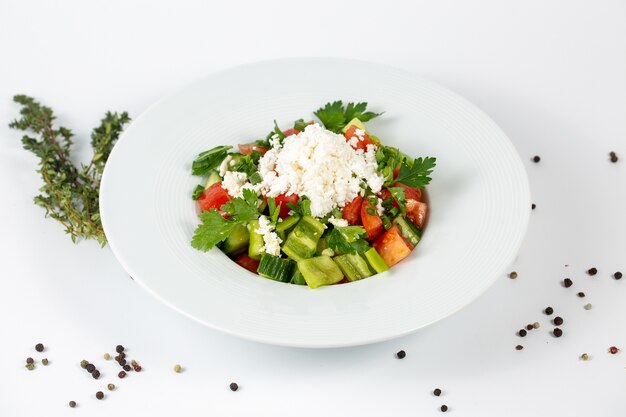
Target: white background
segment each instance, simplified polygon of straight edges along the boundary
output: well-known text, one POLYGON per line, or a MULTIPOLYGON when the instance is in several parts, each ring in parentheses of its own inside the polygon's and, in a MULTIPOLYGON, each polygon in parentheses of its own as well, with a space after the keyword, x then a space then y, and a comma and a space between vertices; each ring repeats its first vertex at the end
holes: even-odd
POLYGON ((626 351, 611 356, 606 351, 612 344, 626 349, 626 281, 610 278, 617 269, 626 272, 626 5, 625 1, 436 1, 404 3, 391 1, 243 2, 142 1, 0 1, 0 331, 0 416, 66 415, 307 416, 439 416, 439 405, 447 403, 453 416, 622 416, 626 414, 626 351), (166 308, 133 283, 109 251, 87 241, 74 246, 54 221, 43 218, 43 211, 31 203, 41 182, 35 172, 36 159, 21 148, 19 133, 6 128, 19 109, 9 101, 15 93, 31 94, 56 109, 60 122, 75 129, 79 159, 89 155, 88 133, 106 110, 127 110, 135 117, 152 102, 213 71, 248 62, 288 56, 331 56, 363 59, 407 69, 453 89, 481 107, 507 132, 527 165, 536 210, 532 214, 527 237, 513 267, 520 275, 515 281, 503 276, 485 295, 459 313, 416 334, 371 346, 328 350, 288 349, 239 340, 203 327, 166 308), (145 372, 117 380, 117 365, 101 358, 120 342, 143 364, 145 372), (549 321, 541 310, 549 304, 565 319, 563 338, 551 338, 549 321), (83 357, 96 363, 104 376, 95 382, 77 364, 83 357), (23 367, 27 356, 50 359, 50 365, 30 372, 23 367), (524 324, 538 320, 543 326, 522 340, 514 334, 524 324), (93 395, 111 381, 119 388, 100 402, 93 395), (611 149, 623 158, 615 165, 607 160, 611 149), (559 281, 571 276, 575 286, 564 290, 559 281), (32 347, 41 340, 49 348, 40 355, 32 347), (583 272, 592 265, 600 270, 593 279, 583 272), (408 352, 404 361, 393 358, 400 348, 408 352), (437 386, 445 392, 439 399, 429 393, 437 386), (227 389, 232 380, 240 384, 238 393, 227 389), (588 363, 577 359, 583 351, 591 354, 588 363), (185 368, 180 375, 171 370, 177 362, 185 368), (70 399, 80 403, 74 411, 66 405, 70 399), (529 160, 537 153, 542 159, 538 165, 529 160), (578 290, 588 294, 583 300, 574 295, 578 290), (513 348, 519 342, 526 346, 520 353, 513 348), (591 311, 582 309, 586 302, 594 303, 591 311))

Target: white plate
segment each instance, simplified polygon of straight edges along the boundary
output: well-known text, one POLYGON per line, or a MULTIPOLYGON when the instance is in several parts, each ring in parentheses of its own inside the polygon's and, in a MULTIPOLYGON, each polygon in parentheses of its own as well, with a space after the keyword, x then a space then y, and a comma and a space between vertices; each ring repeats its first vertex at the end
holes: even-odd
POLYGON ((298 347, 333 347, 366 344, 407 334, 452 314, 476 299, 500 276, 516 255, 526 229, 530 211, 529 186, 521 160, 505 134, 486 114, 461 97, 433 83, 406 72, 379 65, 349 60, 317 58, 260 62, 213 74, 154 105, 131 124, 111 153, 102 182, 100 208, 107 239, 117 258, 138 283, 160 300, 185 315, 220 331, 261 342, 298 347), (431 215, 420 244, 410 256, 388 272, 361 281, 314 290, 260 278, 239 267, 216 248, 208 253, 197 252, 189 243, 198 221, 195 203, 189 198, 199 179, 190 174, 190 164, 199 152, 223 144, 235 145, 263 137, 271 128, 274 118, 284 128, 300 117, 312 118, 312 112, 326 102, 338 99, 346 101, 367 101, 372 111, 385 111, 385 115, 368 123, 368 128, 386 144, 396 146, 410 156, 437 156, 437 165, 429 191, 431 215))

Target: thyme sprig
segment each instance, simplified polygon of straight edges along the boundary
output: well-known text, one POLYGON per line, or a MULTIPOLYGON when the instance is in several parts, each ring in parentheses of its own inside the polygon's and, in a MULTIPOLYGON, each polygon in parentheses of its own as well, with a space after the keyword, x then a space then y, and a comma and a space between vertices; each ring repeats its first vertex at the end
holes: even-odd
POLYGON ((44 184, 40 189, 41 193, 34 198, 34 202, 45 209, 46 215, 60 222, 75 243, 80 240, 95 239, 103 247, 106 243, 106 237, 103 230, 99 210, 99 188, 105 164, 124 127, 130 120, 127 113, 106 113, 99 126, 93 129, 91 136, 92 156, 88 163, 77 166, 71 161, 71 152, 73 133, 67 127, 53 125, 55 117, 51 108, 42 105, 31 97, 24 95, 15 95, 13 101, 21 105, 20 117, 10 123, 9 127, 26 132, 22 139, 23 148, 35 154, 39 158, 38 169, 44 184))

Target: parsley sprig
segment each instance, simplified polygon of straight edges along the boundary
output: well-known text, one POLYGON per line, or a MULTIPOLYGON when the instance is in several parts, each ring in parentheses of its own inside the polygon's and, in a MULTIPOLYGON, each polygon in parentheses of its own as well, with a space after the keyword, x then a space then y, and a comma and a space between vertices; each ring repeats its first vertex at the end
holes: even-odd
POLYGON ((346 124, 356 117, 362 122, 366 122, 383 114, 366 111, 367 106, 366 102, 355 103, 349 102, 345 107, 340 99, 331 103, 329 102, 323 107, 319 109, 314 113, 328 130, 338 133, 346 126, 346 124))
POLYGON ((423 189, 431 180, 430 175, 436 165, 436 158, 432 157, 427 157, 423 158, 415 158, 411 166, 408 164, 406 160, 403 160, 397 177, 395 181, 411 187, 423 189))
POLYGON ((347 226, 345 227, 336 227, 329 233, 328 244, 329 248, 336 252, 338 254, 353 254, 357 253, 361 254, 367 251, 370 247, 368 243, 362 238, 368 235, 362 226, 347 226))
POLYGON ((229 219, 224 218, 219 211, 214 208, 208 211, 203 211, 199 216, 202 223, 196 228, 191 244, 195 248, 206 252, 211 249, 217 244, 226 240, 234 228, 238 225, 259 217, 258 204, 258 199, 256 193, 249 189, 243 189, 243 198, 237 197, 226 203, 221 206, 221 210, 225 212, 229 217, 229 219))

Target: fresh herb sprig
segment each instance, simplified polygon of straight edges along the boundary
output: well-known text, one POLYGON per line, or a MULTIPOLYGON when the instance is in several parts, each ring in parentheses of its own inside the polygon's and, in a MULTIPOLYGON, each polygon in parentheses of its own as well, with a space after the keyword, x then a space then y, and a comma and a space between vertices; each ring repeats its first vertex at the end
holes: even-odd
POLYGON ((408 186, 422 189, 428 184, 430 183, 431 179, 430 175, 436 165, 436 158, 432 157, 428 157, 424 158, 420 157, 415 159, 410 166, 404 159, 400 167, 399 172, 395 181, 404 184, 408 186))
POLYGON ((258 199, 256 193, 249 189, 243 189, 243 198, 238 197, 221 206, 221 210, 225 212, 229 217, 229 219, 224 218, 220 212, 214 208, 207 211, 203 211, 199 216, 202 223, 196 228, 191 244, 195 248, 206 252, 222 241, 226 240, 234 228, 238 225, 259 217, 258 206, 258 199))
POLYGON ((314 113, 324 125, 326 129, 338 133, 346 126, 346 124, 356 117, 362 122, 366 122, 383 114, 383 113, 366 112, 367 102, 355 103, 349 102, 345 107, 340 99, 339 100, 331 103, 328 103, 323 107, 314 112, 314 113))
POLYGON ((99 210, 99 191, 102 174, 107 160, 116 142, 130 118, 126 112, 120 113, 107 112, 97 128, 93 130, 91 136, 91 145, 94 153, 88 164, 77 166, 71 160, 71 150, 73 134, 69 128, 54 125, 55 116, 52 109, 42 105, 33 98, 25 95, 15 95, 12 100, 21 105, 20 117, 9 124, 11 128, 27 132, 22 138, 23 147, 36 155, 39 159, 39 173, 44 183, 40 189, 41 193, 34 198, 34 202, 45 209, 46 215, 61 223, 74 242, 84 239, 96 239, 103 247, 106 243, 106 237, 103 230, 99 210))

